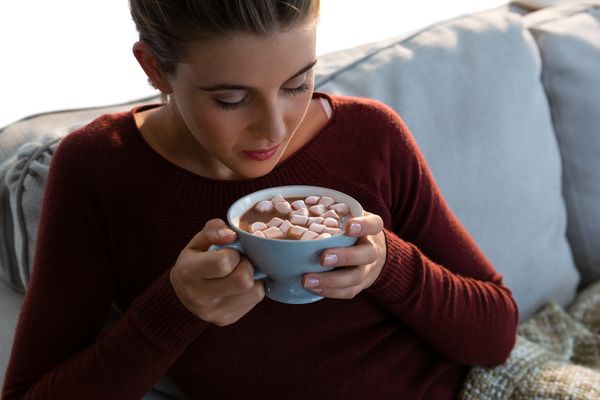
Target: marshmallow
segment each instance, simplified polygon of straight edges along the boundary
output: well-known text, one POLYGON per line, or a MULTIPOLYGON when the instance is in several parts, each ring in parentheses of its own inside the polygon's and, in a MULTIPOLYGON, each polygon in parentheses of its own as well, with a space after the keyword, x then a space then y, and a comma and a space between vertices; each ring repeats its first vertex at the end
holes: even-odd
POLYGON ((305 204, 310 205, 316 205, 318 202, 320 198, 319 196, 309 196, 305 198, 305 204))
POLYGON ((324 196, 319 199, 318 204, 321 204, 325 206, 326 208, 334 204, 335 202, 335 200, 330 197, 324 196))
POLYGON ((342 233, 342 230, 338 228, 327 227, 327 228, 323 231, 332 235, 336 235, 342 233))
POLYGON ((329 227, 337 228, 339 227, 339 223, 338 219, 329 217, 330 218, 325 218, 323 222, 322 223, 324 226, 329 227))
POLYGON ((285 235, 284 234, 279 228, 272 226, 263 231, 262 231, 266 238, 273 239, 279 239, 284 237, 285 235))
POLYGON ((267 229, 268 227, 265 223, 261 222, 254 222, 254 223, 250 225, 249 229, 251 233, 253 233, 257 231, 261 231, 267 229))
POLYGON ((255 209, 257 212, 262 213, 268 213, 272 212, 273 208, 274 207, 272 202, 268 200, 264 200, 256 204, 255 209))
POLYGON ((282 202, 274 203, 274 208, 281 214, 287 215, 288 214, 292 211, 292 207, 289 202, 285 201, 282 202))
POLYGON ((290 220, 291 223, 295 225, 306 225, 306 224, 308 221, 308 217, 303 215, 293 214, 295 215, 291 215, 290 220))
POLYGON ((326 228, 326 226, 321 224, 314 223, 309 226, 309 230, 310 230, 317 233, 323 233, 326 228))
POLYGON ((278 227, 284 234, 287 234, 289 231, 293 226, 293 225, 290 221, 286 220, 284 220, 282 224, 278 227))
POLYGON ((290 212, 290 217, 293 215, 299 215, 308 217, 309 216, 309 212, 307 208, 301 208, 290 212))
POLYGON ((278 195, 277 195, 271 199, 271 202, 274 204, 282 202, 286 202, 285 198, 280 194, 278 195))
POLYGON ((307 225, 310 225, 314 223, 321 224, 324 222, 324 218, 322 217, 309 217, 307 223, 307 225))
POLYGON ((329 205, 329 209, 336 211, 340 216, 344 216, 350 213, 349 208, 347 204, 343 203, 337 203, 330 206, 329 205))
POLYGON ((317 241, 319 239, 323 239, 328 238, 333 236, 330 233, 324 232, 320 234, 316 237, 317 241))
POLYGON ((321 215, 321 217, 325 218, 331 218, 340 219, 340 217, 336 211, 331 209, 321 215))
POLYGON ((266 238, 265 234, 263 233, 264 232, 259 230, 259 231, 254 232, 253 235, 256 236, 264 238, 266 238))
POLYGON ((319 204, 309 207, 309 210, 311 214, 317 216, 321 216, 321 214, 325 213, 325 206, 321 204, 319 204))
POLYGON ((277 217, 273 217, 267 224, 266 223, 267 227, 278 227, 285 221, 282 219, 277 217))
POLYGON ((295 225, 290 229, 289 234, 297 238, 300 238, 308 229, 304 227, 295 225))
POLYGON ((300 238, 300 240, 311 240, 316 239, 318 235, 316 232, 309 230, 308 230, 304 232, 300 238))
POLYGON ((303 208, 307 208, 307 207, 306 203, 302 200, 297 200, 293 202, 292 201, 291 205, 293 209, 297 210, 303 208))

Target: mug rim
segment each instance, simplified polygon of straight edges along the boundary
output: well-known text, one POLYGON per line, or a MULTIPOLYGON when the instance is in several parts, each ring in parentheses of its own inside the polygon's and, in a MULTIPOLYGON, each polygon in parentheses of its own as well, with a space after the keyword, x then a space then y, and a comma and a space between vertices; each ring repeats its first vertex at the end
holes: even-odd
MULTIPOLYGON (((295 239, 273 239, 256 236, 238 227, 239 218, 255 204, 259 201, 267 200, 280 193, 272 193, 278 190, 285 191, 296 191, 303 192, 296 195, 292 193, 292 196, 313 195, 309 190, 315 190, 322 193, 313 194, 321 196, 328 194, 338 202, 342 201, 348 204, 352 217, 364 216, 364 211, 361 204, 353 197, 343 192, 333 189, 324 187, 308 185, 284 185, 262 189, 249 193, 241 197, 229 206, 227 213, 227 220, 231 228, 235 230, 237 234, 264 240, 270 241, 290 243, 310 243, 315 240, 307 240, 303 241, 295 239), (233 214, 237 207, 242 207, 243 211, 238 217, 237 221, 234 222, 233 214), (246 202, 252 202, 246 207, 241 206, 246 202), (350 200, 349 202, 341 200, 340 197, 350 200), (249 198, 259 196, 258 199, 251 200, 249 198), (272 195, 267 196, 268 192, 272 195), (307 190, 307 192, 302 191, 307 190)), ((340 236, 347 236, 343 231, 341 234, 335 235, 327 238, 317 240, 322 243, 336 238, 340 236)))

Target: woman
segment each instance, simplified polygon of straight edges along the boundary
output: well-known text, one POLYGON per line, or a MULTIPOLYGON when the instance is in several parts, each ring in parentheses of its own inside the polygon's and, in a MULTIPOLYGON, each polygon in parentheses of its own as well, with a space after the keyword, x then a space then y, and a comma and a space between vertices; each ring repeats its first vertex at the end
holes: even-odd
POLYGON ((166 374, 191 398, 240 398, 451 399, 457 396, 469 365, 496 365, 506 360, 514 343, 517 318, 516 305, 500 277, 449 209, 408 129, 394 112, 376 101, 314 93, 315 35, 320 2, 313 0, 228 0, 173 2, 131 0, 131 12, 141 37, 132 50, 151 83, 165 95, 165 104, 135 108, 129 112, 103 116, 65 138, 53 158, 40 224, 34 271, 20 319, 3 394, 5 399, 32 398, 136 399, 143 396, 166 374), (252 262, 233 250, 207 251, 210 245, 235 241, 235 234, 223 221, 227 207, 240 196, 263 188, 289 184, 323 185, 353 195, 368 212, 348 222, 346 234, 359 238, 352 248, 326 250, 321 264, 336 267, 330 272, 305 274, 302 286, 327 298, 308 305, 285 305, 265 298, 262 282, 252 280, 252 262), (102 330, 112 303, 123 312, 118 322, 102 330))

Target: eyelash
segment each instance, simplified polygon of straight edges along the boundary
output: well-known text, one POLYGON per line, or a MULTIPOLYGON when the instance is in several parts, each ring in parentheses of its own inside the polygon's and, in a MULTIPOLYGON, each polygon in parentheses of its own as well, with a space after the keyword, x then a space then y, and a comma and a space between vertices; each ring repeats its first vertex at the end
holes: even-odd
MULTIPOLYGON (((229 103, 217 100, 215 100, 219 107, 225 110, 234 110, 241 107, 245 105, 247 101, 245 97, 244 99, 238 102, 234 103, 229 103)), ((295 88, 282 88, 286 93, 294 96, 304 93, 309 89, 309 85, 306 81, 299 86, 295 88)))

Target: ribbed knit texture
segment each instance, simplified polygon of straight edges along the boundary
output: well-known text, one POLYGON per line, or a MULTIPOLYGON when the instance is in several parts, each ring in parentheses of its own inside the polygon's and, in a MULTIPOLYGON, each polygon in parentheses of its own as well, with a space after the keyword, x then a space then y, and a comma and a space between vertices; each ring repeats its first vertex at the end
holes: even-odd
POLYGON ((18 328, 3 395, 7 399, 139 399, 166 373, 193 399, 261 398, 266 399, 453 399, 460 387, 468 364, 491 365, 505 361, 514 343, 517 315, 514 301, 497 273, 447 207, 416 144, 400 118, 384 105, 371 100, 329 96, 334 111, 328 125, 311 141, 264 177, 239 181, 220 181, 201 177, 168 162, 147 145, 135 125, 131 112, 104 116, 63 139, 53 159, 40 224, 34 270, 18 328), (286 305, 266 298, 236 323, 222 328, 199 320, 184 308, 171 287, 168 274, 180 251, 210 218, 224 218, 228 206, 240 196, 262 188, 289 184, 323 185, 352 195, 370 212, 380 215, 386 224, 387 260, 379 278, 371 287, 351 300, 326 299, 308 305, 286 305), (102 332, 104 322, 113 301, 125 312, 119 322, 102 332))

